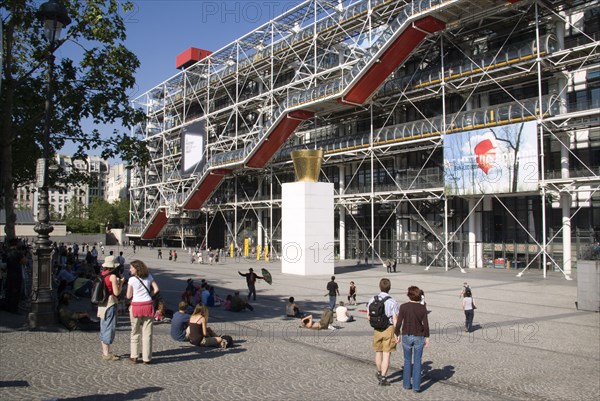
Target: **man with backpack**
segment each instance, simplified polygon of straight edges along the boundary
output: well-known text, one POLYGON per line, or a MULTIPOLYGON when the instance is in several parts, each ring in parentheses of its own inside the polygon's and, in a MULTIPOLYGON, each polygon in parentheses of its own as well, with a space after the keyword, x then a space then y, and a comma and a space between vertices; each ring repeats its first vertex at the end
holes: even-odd
POLYGON ((374 329, 373 341, 373 345, 375 353, 375 362, 377 370, 376 375, 379 385, 388 386, 391 384, 387 381, 387 372, 390 365, 391 352, 396 350, 397 339, 394 331, 398 319, 399 309, 399 305, 389 294, 391 287, 390 279, 382 278, 379 283, 380 293, 369 300, 367 308, 368 318, 371 325, 374 329))

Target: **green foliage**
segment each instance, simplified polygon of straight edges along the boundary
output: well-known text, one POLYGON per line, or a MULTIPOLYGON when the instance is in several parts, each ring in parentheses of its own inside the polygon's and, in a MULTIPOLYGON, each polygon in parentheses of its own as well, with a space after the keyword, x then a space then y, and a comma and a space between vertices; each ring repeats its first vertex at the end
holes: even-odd
POLYGON ((89 207, 89 218, 103 225, 109 223, 113 221, 115 217, 115 212, 111 204, 105 200, 100 198, 95 198, 92 202, 89 207))
POLYGON ((68 230, 75 233, 89 233, 98 232, 100 227, 106 227, 107 224, 113 227, 121 227, 128 223, 129 219, 129 205, 127 200, 119 200, 111 204, 100 198, 95 198, 87 209, 79 202, 74 199, 71 200, 68 206, 65 220, 68 230))
MULTIPOLYGON (((36 14, 41 2, 32 0, 5 0, 0 3, 3 35, 3 62, 0 101, 0 192, 8 216, 7 236, 14 236, 14 227, 11 227, 13 210, 11 205, 15 187, 34 180, 36 159, 42 156, 44 125, 45 97, 47 88, 50 54, 56 55, 53 79, 53 111, 50 126, 50 154, 54 154, 70 141, 78 145, 75 157, 100 152, 103 158, 119 157, 128 162, 145 165, 150 157, 144 144, 129 135, 129 129, 143 119, 143 114, 131 107, 129 96, 135 87, 134 72, 139 66, 139 59, 122 44, 126 37, 124 14, 134 6, 129 0, 62 0, 73 22, 63 30, 62 37, 53 49, 43 37, 43 27, 36 14), (124 129, 101 133, 100 128, 86 130, 82 121, 91 121, 99 126, 106 124, 122 124, 124 129)), ((81 182, 85 177, 73 175, 60 178, 63 183, 81 182)))
POLYGON ((114 220, 112 226, 114 227, 118 226, 119 227, 123 227, 129 223, 129 202, 127 199, 121 200, 114 201, 113 206, 115 208, 116 220, 114 220))
POLYGON ((86 219, 76 219, 66 218, 65 222, 68 231, 74 233, 94 233, 98 232, 98 225, 96 222, 86 219))

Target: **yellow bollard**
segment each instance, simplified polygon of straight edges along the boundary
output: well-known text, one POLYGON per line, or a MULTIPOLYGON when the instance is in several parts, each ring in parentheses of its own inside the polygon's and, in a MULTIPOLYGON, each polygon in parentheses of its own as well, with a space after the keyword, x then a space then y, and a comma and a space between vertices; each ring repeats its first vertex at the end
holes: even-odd
POLYGON ((256 248, 256 260, 258 261, 260 260, 261 250, 261 245, 257 245, 256 248))
POLYGON ((269 262, 269 246, 267 245, 265 245, 264 251, 265 255, 264 257, 265 261, 269 262))

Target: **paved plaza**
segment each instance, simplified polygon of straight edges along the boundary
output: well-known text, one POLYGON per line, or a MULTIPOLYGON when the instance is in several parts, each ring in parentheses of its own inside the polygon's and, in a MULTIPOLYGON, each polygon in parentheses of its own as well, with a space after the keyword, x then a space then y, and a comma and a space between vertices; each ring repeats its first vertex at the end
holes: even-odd
MULTIPOLYGON (((156 260, 156 250, 139 249, 135 256, 130 248, 124 250, 127 261, 138 258, 147 262, 170 309, 175 309, 188 278, 207 279, 222 297, 236 290, 246 292, 245 280, 236 272, 267 267, 273 275, 273 286, 259 281, 254 312, 231 313, 212 307, 209 324, 218 332, 233 335, 235 347, 227 350, 200 348, 170 340, 168 323, 154 325, 153 365, 132 365, 127 362, 129 347, 129 318, 121 315, 113 351, 126 358, 113 362, 101 361, 98 333, 69 332, 58 328, 39 331, 27 331, 24 317, 0 312, 0 400, 131 400, 135 399, 178 400, 581 400, 597 400, 600 396, 600 334, 599 313, 576 310, 577 282, 564 280, 559 272, 551 272, 545 280, 539 270, 530 270, 517 279, 515 270, 488 269, 462 272, 400 265, 397 273, 386 274, 383 266, 368 267, 351 260, 336 264, 336 278, 344 301, 350 280, 357 284, 359 305, 349 307, 358 320, 350 323, 334 323, 339 329, 319 331, 298 328, 299 320, 283 318, 286 299, 292 295, 304 311, 320 316, 327 302, 325 287, 330 276, 302 277, 281 274, 279 262, 226 259, 221 265, 191 265, 186 252, 180 249, 178 262, 156 260), (425 290, 431 330, 431 345, 425 349, 422 393, 416 394, 402 389, 402 350, 392 354, 391 387, 378 387, 371 346, 372 331, 366 318, 365 302, 378 291, 378 282, 384 276, 392 280, 391 294, 400 302, 406 302, 406 288, 415 284, 425 290), (474 322, 477 330, 470 334, 463 331, 463 312, 458 294, 465 280, 471 286, 477 307, 474 322)), ((72 307, 89 307, 89 300, 80 300, 72 307)))

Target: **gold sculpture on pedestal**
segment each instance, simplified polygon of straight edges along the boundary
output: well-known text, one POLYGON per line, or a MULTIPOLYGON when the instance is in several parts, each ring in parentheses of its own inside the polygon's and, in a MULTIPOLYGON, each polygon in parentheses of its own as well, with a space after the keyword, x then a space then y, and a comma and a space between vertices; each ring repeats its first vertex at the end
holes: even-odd
POLYGON ((296 150, 291 152, 291 156, 293 161, 296 178, 296 182, 317 182, 320 173, 320 169, 324 154, 323 150, 315 150, 303 149, 301 150, 296 150))

